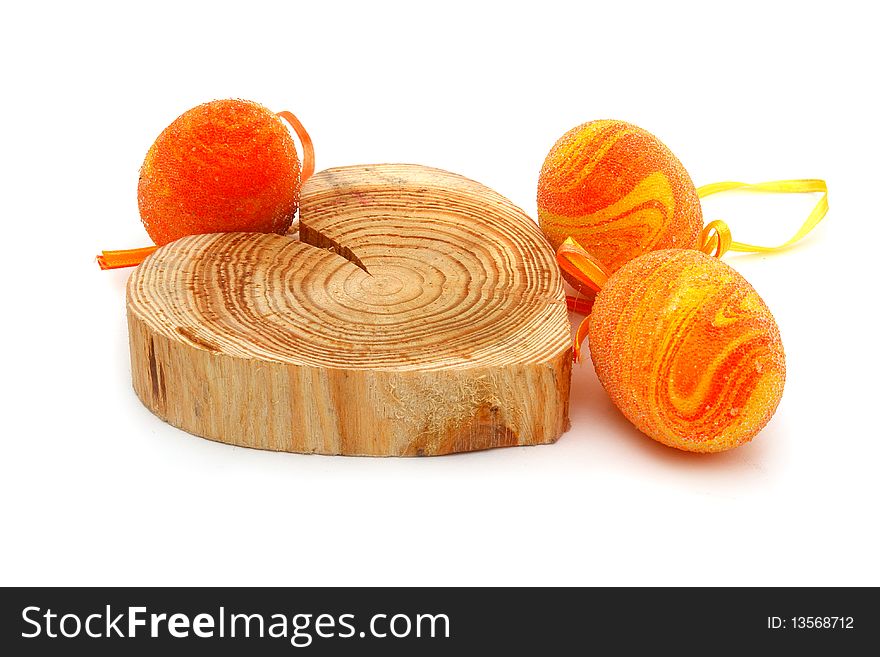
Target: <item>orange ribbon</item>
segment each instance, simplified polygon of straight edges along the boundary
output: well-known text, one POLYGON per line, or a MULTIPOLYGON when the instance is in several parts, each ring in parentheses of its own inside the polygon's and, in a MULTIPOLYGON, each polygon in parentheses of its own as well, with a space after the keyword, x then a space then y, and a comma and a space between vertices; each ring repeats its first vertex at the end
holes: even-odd
MULTIPOLYGON (((571 276, 584 286, 595 292, 599 292, 607 281, 609 274, 599 261, 592 256, 573 238, 569 236, 560 246, 556 253, 557 262, 562 270, 571 276)), ((588 334, 590 313, 592 309, 593 299, 584 299, 567 295, 566 299, 569 310, 587 314, 578 327, 574 341, 573 356, 575 363, 580 361, 582 344, 588 334)))
MULTIPOLYGON (((102 270, 130 267, 139 265, 144 259, 157 250, 158 246, 151 246, 132 249, 104 251, 97 257, 97 262, 102 270)), ((313 142, 305 128, 295 115, 287 111, 281 111, 276 114, 288 123, 299 137, 303 151, 303 159, 300 184, 304 184, 307 179, 315 172, 315 162, 313 142)))
POLYGON ((139 265, 148 256, 157 250, 158 246, 151 246, 133 249, 104 251, 97 257, 97 262, 102 270, 130 267, 139 265))

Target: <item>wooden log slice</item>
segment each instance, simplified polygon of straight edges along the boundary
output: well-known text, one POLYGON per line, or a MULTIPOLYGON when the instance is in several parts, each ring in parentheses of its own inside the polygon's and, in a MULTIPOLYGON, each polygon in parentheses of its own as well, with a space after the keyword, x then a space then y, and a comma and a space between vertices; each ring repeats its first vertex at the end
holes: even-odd
POLYGON ((366 455, 433 455, 503 446, 553 443, 568 427, 570 333, 560 276, 551 250, 533 221, 507 200, 486 187, 455 174, 414 165, 379 165, 332 169, 314 175, 302 189, 300 239, 272 234, 234 233, 191 236, 160 248, 133 272, 126 291, 134 388, 143 403, 161 418, 199 436, 243 446, 307 453, 366 455))

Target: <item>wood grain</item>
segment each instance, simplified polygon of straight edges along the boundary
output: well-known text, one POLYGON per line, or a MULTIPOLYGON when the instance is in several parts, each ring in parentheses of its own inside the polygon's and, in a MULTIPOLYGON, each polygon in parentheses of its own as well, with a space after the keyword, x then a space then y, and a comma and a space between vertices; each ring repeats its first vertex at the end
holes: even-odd
POLYGON ((190 236, 161 248, 138 267, 128 282, 127 301, 134 388, 145 405, 168 422, 200 436, 242 446, 307 453, 366 455, 431 455, 496 447, 554 442, 567 428, 570 372, 570 333, 560 276, 552 252, 533 221, 501 195, 459 175, 415 165, 375 165, 326 170, 311 177, 302 191, 299 239, 271 234, 234 233, 190 236))

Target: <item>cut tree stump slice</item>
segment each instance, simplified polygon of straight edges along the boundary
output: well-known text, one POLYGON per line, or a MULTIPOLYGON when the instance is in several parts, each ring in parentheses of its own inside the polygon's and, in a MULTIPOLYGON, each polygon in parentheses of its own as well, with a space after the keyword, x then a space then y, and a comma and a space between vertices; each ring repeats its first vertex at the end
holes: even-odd
POLYGON ((302 188, 299 240, 275 234, 233 233, 190 236, 160 248, 133 272, 126 290, 134 389, 146 406, 165 421, 199 436, 240 446, 305 453, 361 455, 434 455, 504 446, 552 443, 567 429, 571 358, 570 330, 562 284, 553 253, 534 222, 508 200, 484 186, 452 173, 414 165, 376 165, 330 169, 314 175, 302 188))

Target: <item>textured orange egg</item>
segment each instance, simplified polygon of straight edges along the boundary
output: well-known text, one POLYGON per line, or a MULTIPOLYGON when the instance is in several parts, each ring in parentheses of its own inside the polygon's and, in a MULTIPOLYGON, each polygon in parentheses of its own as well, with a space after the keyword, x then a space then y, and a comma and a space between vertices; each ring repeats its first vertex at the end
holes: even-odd
POLYGON ((281 119, 268 109, 254 102, 242 100, 219 100, 200 105, 184 113, 163 131, 149 150, 141 170, 138 188, 138 199, 141 218, 154 243, 161 246, 186 235, 219 232, 251 232, 284 233, 290 226, 297 210, 300 190, 300 166, 294 140, 281 119))
POLYGON ((539 177, 537 202, 540 226, 555 250, 570 235, 612 273, 632 259, 652 250, 675 248, 696 248, 703 221, 699 198, 689 175, 680 162, 667 147, 649 132, 623 121, 601 120, 583 124, 569 131, 558 140, 546 158, 539 177))
POLYGON ((657 441, 690 452, 719 452, 747 442, 763 428, 775 411, 783 391, 785 376, 785 357, 777 325, 767 306, 748 282, 724 262, 695 250, 672 249, 653 252, 635 259, 613 274, 598 294, 590 317, 589 346, 597 375, 616 406, 640 430, 657 441))

